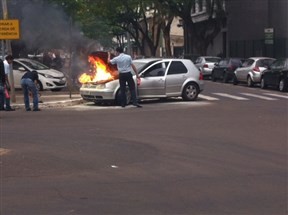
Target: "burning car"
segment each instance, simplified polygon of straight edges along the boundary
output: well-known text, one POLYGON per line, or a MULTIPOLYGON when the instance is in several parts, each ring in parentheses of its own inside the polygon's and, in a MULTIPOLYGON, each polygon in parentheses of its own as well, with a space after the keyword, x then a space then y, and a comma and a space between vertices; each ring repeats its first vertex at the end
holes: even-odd
MULTIPOLYGON (((137 86, 138 99, 155 98, 181 97, 186 101, 196 100, 199 94, 204 88, 203 77, 201 73, 190 60, 184 59, 172 59, 151 58, 143 59, 132 60, 141 78, 141 84, 137 86)), ((120 88, 117 68, 107 63, 107 53, 97 53, 89 57, 89 60, 94 68, 90 74, 85 73, 80 76, 79 80, 82 84, 80 91, 81 96, 85 100, 97 103, 102 102, 115 102, 115 104, 120 104, 120 88)), ((131 96, 128 87, 126 88, 127 104, 129 104, 131 100, 131 96)), ((137 81, 134 73, 135 86, 137 81)))

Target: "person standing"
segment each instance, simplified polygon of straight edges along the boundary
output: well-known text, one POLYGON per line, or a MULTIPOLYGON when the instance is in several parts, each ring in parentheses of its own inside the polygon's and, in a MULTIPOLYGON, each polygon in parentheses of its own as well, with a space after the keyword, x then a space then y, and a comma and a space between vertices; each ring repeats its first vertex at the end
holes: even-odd
POLYGON ((4 65, 5 73, 6 82, 4 88, 5 86, 4 90, 5 94, 5 102, 6 104, 5 111, 15 111, 15 109, 11 107, 10 102, 10 97, 9 93, 10 89, 9 76, 8 78, 10 71, 10 66, 13 62, 13 58, 12 55, 7 55, 5 58, 4 63, 3 61, 4 65))
POLYGON ((121 47, 117 47, 116 50, 116 55, 117 56, 112 59, 110 59, 111 55, 109 51, 108 54, 108 63, 115 64, 117 64, 117 68, 119 73, 119 80, 121 96, 121 107, 125 107, 127 102, 126 99, 126 83, 128 83, 128 85, 131 95, 133 106, 140 108, 142 107, 142 106, 138 104, 136 96, 136 90, 135 83, 133 79, 132 70, 133 69, 135 73, 138 80, 140 79, 139 75, 135 66, 132 62, 132 60, 131 56, 123 53, 123 48, 121 47))
POLYGON ((39 101, 38 100, 38 93, 37 86, 36 86, 39 79, 37 71, 27 71, 23 76, 21 80, 21 84, 24 96, 24 102, 26 111, 31 111, 29 99, 29 90, 32 94, 33 98, 33 111, 40 111, 40 110, 38 106, 39 101))
POLYGON ((5 98, 4 93, 4 88, 6 80, 4 65, 3 61, 0 58, 0 111, 5 110, 4 107, 4 102, 5 98))

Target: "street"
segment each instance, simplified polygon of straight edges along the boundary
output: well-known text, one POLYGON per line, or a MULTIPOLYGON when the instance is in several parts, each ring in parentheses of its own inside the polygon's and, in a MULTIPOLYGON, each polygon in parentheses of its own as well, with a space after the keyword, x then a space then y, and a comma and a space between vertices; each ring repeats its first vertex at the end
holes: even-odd
POLYGON ((196 102, 184 102, 179 99, 170 99, 166 101, 151 100, 142 102, 143 108, 128 107, 124 108, 107 105, 95 105, 91 103, 59 108, 47 108, 40 112, 27 112, 20 110, 13 112, 0 112, 1 128, 1 198, 1 215, 62 215, 66 214, 89 215, 101 214, 146 215, 174 214, 189 215, 281 215, 287 214, 287 107, 288 95, 274 90, 263 90, 258 87, 250 88, 241 85, 235 86, 230 84, 216 83, 207 80, 203 91, 196 102))

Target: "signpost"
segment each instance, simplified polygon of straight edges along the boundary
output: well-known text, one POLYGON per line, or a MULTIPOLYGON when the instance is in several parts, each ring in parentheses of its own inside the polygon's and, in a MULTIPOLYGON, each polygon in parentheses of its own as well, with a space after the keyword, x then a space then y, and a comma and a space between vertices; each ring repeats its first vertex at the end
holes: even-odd
POLYGON ((264 31, 265 44, 272 45, 274 44, 274 29, 272 28, 265 28, 264 31))
POLYGON ((2 19, 4 20, 0 20, 0 39, 3 40, 9 40, 20 39, 19 24, 19 20, 14 20, 2 19))

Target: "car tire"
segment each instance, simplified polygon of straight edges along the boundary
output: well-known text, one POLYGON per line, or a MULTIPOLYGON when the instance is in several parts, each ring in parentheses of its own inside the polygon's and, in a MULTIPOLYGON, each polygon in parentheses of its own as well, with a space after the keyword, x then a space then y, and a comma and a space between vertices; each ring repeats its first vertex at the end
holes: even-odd
POLYGON ((233 77, 233 81, 232 79, 233 83, 233 85, 237 85, 239 82, 235 74, 233 77))
POLYGON ((216 82, 217 79, 216 78, 213 72, 211 75, 211 80, 212 82, 216 82))
POLYGON ((262 77, 260 83, 261 90, 262 89, 266 89, 267 87, 267 85, 265 81, 264 77, 262 77))
POLYGON ((254 85, 254 83, 251 77, 249 76, 248 75, 247 82, 247 86, 249 87, 253 87, 254 85))
POLYGON ((288 87, 287 84, 287 83, 284 78, 281 78, 279 82, 279 88, 278 86, 279 91, 284 92, 286 92, 288 87))
POLYGON ((182 99, 185 101, 192 101, 196 100, 200 91, 198 85, 196 83, 190 82, 191 83, 187 83, 183 89, 182 94, 182 99))
POLYGON ((223 75, 223 83, 227 83, 228 81, 228 74, 225 72, 223 75))
MULTIPOLYGON (((128 87, 126 87, 126 105, 130 104, 131 100, 131 95, 130 91, 128 87)), ((121 105, 121 93, 120 89, 119 89, 116 94, 115 103, 117 105, 121 105)))

